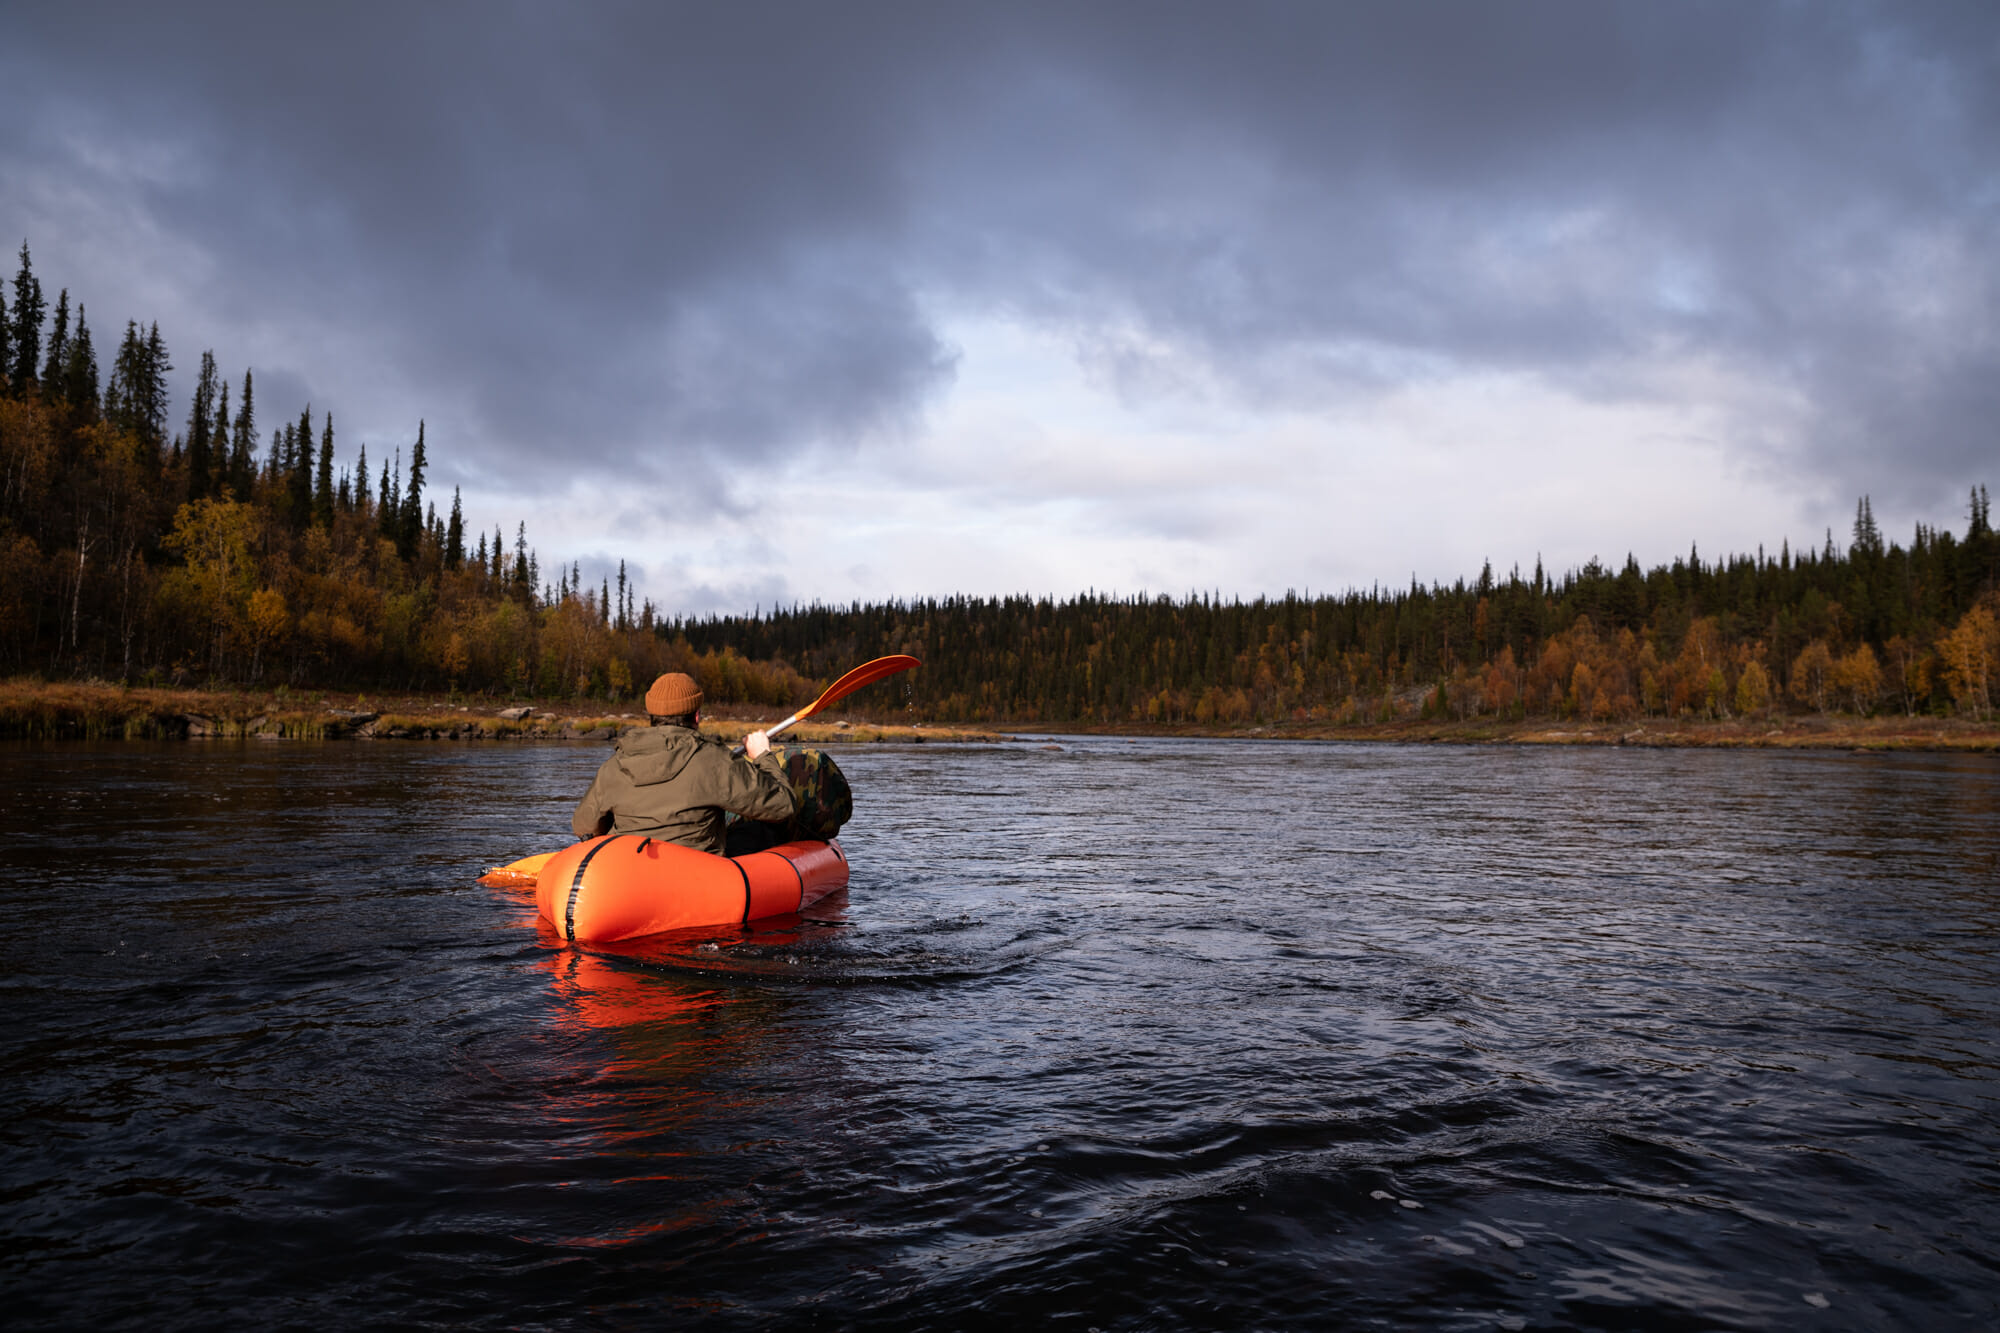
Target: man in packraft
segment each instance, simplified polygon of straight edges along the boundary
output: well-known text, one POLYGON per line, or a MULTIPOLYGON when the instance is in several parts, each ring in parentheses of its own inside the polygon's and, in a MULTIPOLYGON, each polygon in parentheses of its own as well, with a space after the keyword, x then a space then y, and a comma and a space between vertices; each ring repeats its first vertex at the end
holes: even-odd
POLYGON ((725 851, 725 819, 731 813, 764 826, 789 822, 799 807, 780 752, 774 752, 765 731, 749 733, 743 756, 734 755, 725 743, 698 732, 702 693, 691 677, 677 671, 659 676, 644 698, 651 726, 629 730, 619 738, 614 755, 603 764, 573 815, 572 830, 580 840, 605 833, 640 834, 720 855, 725 851))

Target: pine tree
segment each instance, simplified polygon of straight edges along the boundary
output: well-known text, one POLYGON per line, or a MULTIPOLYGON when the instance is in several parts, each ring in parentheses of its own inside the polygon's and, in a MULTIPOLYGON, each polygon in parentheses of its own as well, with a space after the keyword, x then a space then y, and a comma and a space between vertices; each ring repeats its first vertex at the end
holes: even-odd
POLYGON ((622 558, 619 563, 619 573, 617 615, 617 627, 621 630, 628 628, 628 588, 626 564, 622 558))
POLYGON ((464 530, 459 489, 455 486, 454 494, 444 546, 446 568, 456 571, 462 566, 464 555, 464 530))
POLYGON ((323 527, 331 527, 335 506, 333 471, 334 434, 330 410, 325 416, 325 423, 317 465, 317 478, 314 492, 313 521, 323 527))
POLYGON ((365 443, 359 449, 355 472, 354 495, 354 508, 366 514, 368 506, 368 470, 365 443))
POLYGON ((33 274, 28 245, 24 239, 20 252, 20 267, 14 280, 14 308, 12 334, 12 359, 8 368, 10 376, 10 392, 17 398, 23 396, 36 377, 41 355, 41 327, 46 311, 39 281, 33 274))
POLYGON ((525 537, 525 521, 518 525, 515 552, 515 563, 513 575, 513 581, 517 588, 532 590, 533 584, 525 537))
POLYGON ((598 610, 601 623, 608 626, 611 620, 610 590, 607 579, 602 583, 598 600, 598 610))

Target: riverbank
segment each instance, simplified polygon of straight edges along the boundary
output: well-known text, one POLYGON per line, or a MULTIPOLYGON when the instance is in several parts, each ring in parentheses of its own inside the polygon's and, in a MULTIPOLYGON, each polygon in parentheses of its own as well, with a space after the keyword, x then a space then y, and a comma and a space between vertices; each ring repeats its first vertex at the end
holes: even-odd
POLYGON ((1889 716, 1809 715, 1740 719, 1708 720, 1690 719, 1584 723, 1545 719, 1448 721, 1412 719, 1370 724, 1296 723, 1223 729, 1195 726, 1064 727, 1058 730, 1073 734, 1207 736, 1416 744, 1611 746, 1662 748, 1753 748, 1983 752, 2000 753, 2000 723, 1962 718, 1889 716))
MULTIPOLYGON (((107 739, 611 740, 627 728, 647 725, 643 712, 600 712, 565 701, 509 701, 400 694, 347 694, 333 691, 156 689, 99 682, 47 682, 18 678, 0 683, 0 738, 107 739)), ((800 723, 785 734, 787 743, 805 745, 1000 741, 1006 736, 981 728, 880 724, 831 714, 800 723)), ((703 717, 703 731, 733 742, 783 716, 770 710, 723 708, 703 717)))
MULTIPOLYGON (((0 682, 0 737, 80 739, 304 739, 611 740, 623 729, 646 724, 642 713, 600 712, 561 700, 527 702, 402 694, 347 694, 329 691, 152 689, 99 682, 45 682, 24 678, 0 682)), ((810 745, 1000 741, 1053 731, 1072 734, 1181 737, 1197 736, 1419 744, 1542 745, 1946 751, 2000 753, 2000 723, 1953 717, 1811 715, 1742 719, 1583 723, 1544 719, 1451 721, 1410 719, 1368 724, 1301 722, 1262 726, 1136 725, 1009 728, 880 723, 831 714, 801 723, 786 734, 791 743, 810 745)), ((773 710, 725 706, 704 717, 703 729, 731 742, 778 719, 773 710)))

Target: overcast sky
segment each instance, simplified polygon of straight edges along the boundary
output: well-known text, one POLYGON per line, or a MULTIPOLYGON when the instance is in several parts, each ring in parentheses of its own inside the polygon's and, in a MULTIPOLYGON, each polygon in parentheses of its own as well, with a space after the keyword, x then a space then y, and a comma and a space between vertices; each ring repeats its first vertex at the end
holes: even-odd
POLYGON ((159 322, 185 393, 205 347, 233 380, 254 368, 262 426, 331 409, 342 463, 406 449, 425 419, 434 489, 462 486, 470 524, 527 528, 547 570, 577 560, 592 581, 625 557, 646 594, 675 614, 963 592, 1263 594, 1473 577, 1480 568, 1667 559, 1845 536, 1860 494, 1898 540, 1919 520, 1963 530, 1968 487, 2000 478, 2000 7, 1970 3, 1173 3, 106 5, 25 0, 0 12, 0 238, 29 241, 44 286, 85 302, 104 358, 128 318, 159 322))

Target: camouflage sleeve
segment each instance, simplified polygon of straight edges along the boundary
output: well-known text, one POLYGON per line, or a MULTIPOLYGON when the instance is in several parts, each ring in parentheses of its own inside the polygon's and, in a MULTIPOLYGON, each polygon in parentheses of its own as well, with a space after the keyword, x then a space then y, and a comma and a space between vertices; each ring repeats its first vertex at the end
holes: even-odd
POLYGON ((790 819, 796 810, 796 798, 784 775, 781 757, 777 751, 769 752, 753 762, 718 747, 708 752, 715 757, 709 762, 721 769, 716 775, 721 791, 715 803, 726 810, 757 821, 776 821, 790 819))

